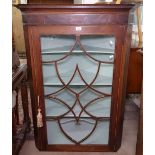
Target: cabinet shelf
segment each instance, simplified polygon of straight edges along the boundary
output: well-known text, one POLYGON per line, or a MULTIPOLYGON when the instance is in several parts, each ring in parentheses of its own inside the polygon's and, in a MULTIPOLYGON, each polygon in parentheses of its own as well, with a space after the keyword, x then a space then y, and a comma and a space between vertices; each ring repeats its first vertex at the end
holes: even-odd
MULTIPOLYGON (((97 100, 91 103, 90 105, 85 108, 85 110, 96 117, 110 117, 111 99, 111 97, 108 97, 97 100)), ((68 108, 68 107, 64 105, 64 104, 60 102, 55 100, 56 99, 51 100, 49 99, 45 99, 45 102, 46 116, 48 116, 54 119, 55 117, 63 114, 70 110, 68 108)), ((82 110, 78 102, 76 102, 76 104, 73 109, 74 112, 77 117, 82 110)), ((75 101, 74 97, 71 101, 71 98, 70 100, 64 97, 62 100, 66 103, 71 107, 72 107, 75 101)), ((83 98, 79 100, 81 101, 80 102, 83 107, 89 102, 93 100, 90 98, 87 99, 83 98)), ((87 113, 83 111, 80 118, 82 117, 87 118, 92 118, 87 113)), ((74 117, 73 113, 71 112, 70 112, 65 116, 70 117, 74 117)))
MULTIPOLYGON (((63 84, 61 83, 56 83, 48 82, 43 84, 45 85, 43 86, 55 86, 53 87, 58 86, 63 86, 63 84)), ((91 86, 112 86, 112 84, 108 83, 100 83, 96 84, 92 84, 91 86)), ((74 87, 79 86, 87 86, 85 84, 75 83, 68 85, 71 86, 76 86, 74 87)))
MULTIPOLYGON (((44 55, 48 55, 51 54, 51 55, 58 54, 65 54, 69 53, 69 50, 61 49, 46 49, 41 51, 43 52, 40 54, 44 55)), ((92 50, 87 50, 87 53, 94 54, 114 54, 114 50, 112 49, 106 49, 96 50, 90 49, 92 50)), ((83 51, 79 50, 75 50, 71 53, 74 54, 79 54, 83 53, 83 51)))
MULTIPOLYGON (((108 94, 111 95, 112 93, 112 88, 111 84, 110 86, 104 86, 100 85, 96 86, 92 86, 90 87, 94 89, 93 90, 89 88, 88 88, 84 85, 75 86, 75 85, 73 86, 69 85, 68 88, 72 90, 78 94, 80 93, 82 96, 83 93, 85 97, 86 99, 87 97, 87 99, 91 97, 94 98, 99 97, 94 95, 97 95, 95 94, 100 95, 108 94), (97 93, 94 91, 95 89, 97 92, 97 93), (81 93, 79 92, 83 92, 81 93)), ((66 91, 67 90, 63 87, 65 86, 56 86, 58 85, 54 86, 48 85, 49 86, 44 86, 44 94, 45 94, 44 96, 46 97, 50 95, 56 96, 54 95, 59 95, 65 98, 71 95, 72 97, 73 93, 66 91)), ((74 95, 75 97, 75 94, 74 95)))
MULTIPOLYGON (((97 66, 95 69, 92 65, 90 69, 88 65, 88 70, 86 65, 85 63, 86 69, 84 69, 84 66, 81 70, 80 68, 80 72, 82 76, 82 77, 80 76, 78 72, 76 72, 72 80, 71 79, 73 75, 75 69, 74 68, 69 70, 65 71, 65 68, 69 68, 69 65, 66 66, 61 68, 61 66, 60 65, 59 72, 60 72, 59 75, 61 79, 59 79, 55 69, 53 65, 45 65, 46 68, 44 68, 44 78, 43 85, 48 86, 46 85, 51 85, 56 86, 56 85, 60 86, 64 84, 59 80, 63 80, 63 81, 66 85, 69 81, 69 85, 74 86, 80 86, 86 85, 85 81, 88 84, 91 84, 91 83, 94 79, 97 73, 97 66)), ((104 67, 101 67, 99 72, 98 75, 95 80, 92 84, 93 86, 100 86, 98 85, 105 86, 103 85, 107 86, 112 85, 113 70, 113 66, 111 64, 109 65, 104 65, 104 67)), ((72 66, 73 68, 73 65, 72 66)), ((82 65, 81 66, 82 68, 82 65)))
MULTIPOLYGON (((61 83, 58 84, 54 83, 44 83, 43 86, 46 87, 58 87, 62 88, 63 84, 61 83)), ((95 87, 112 87, 112 84, 108 83, 110 84, 106 83, 107 84, 104 83, 102 84, 93 84, 90 86, 95 87)), ((77 84, 79 85, 74 84, 70 84, 69 86, 68 84, 68 87, 79 88, 86 87, 86 85, 84 84, 77 84)))
MULTIPOLYGON (((45 117, 47 121, 52 121, 56 120, 56 117, 54 116, 47 116, 45 117)), ((110 119, 110 117, 100 117, 100 121, 109 121, 110 119)), ((65 119, 72 119, 77 118, 79 117, 68 116, 62 117, 65 119)), ((87 116, 83 116, 79 118, 84 119, 86 118, 88 119, 92 119, 92 118, 87 116)), ((66 123, 65 121, 64 124, 66 123)), ((91 123, 91 122, 90 121, 90 123, 91 123)))
MULTIPOLYGON (((62 58, 66 56, 68 57, 65 58, 69 57, 67 58, 73 61, 73 59, 76 63, 76 61, 81 59, 82 62, 82 60, 85 61, 87 64, 88 62, 88 57, 83 51, 77 50, 75 51, 73 51, 69 56, 68 54, 70 53, 67 51, 62 51, 54 52, 50 52, 42 53, 42 63, 43 61, 42 65, 46 65, 51 64, 46 62, 51 61, 57 61, 62 58), (45 62, 47 63, 44 63, 45 62)), ((99 61, 104 61, 108 63, 108 62, 113 63, 114 59, 114 53, 106 51, 102 52, 103 51, 87 51, 87 54, 89 54, 89 55, 97 60, 96 62, 99 61)))
MULTIPOLYGON (((112 77, 100 76, 99 76, 96 81, 91 85, 93 86, 112 86, 112 77)), ((46 86, 63 86, 63 85, 58 78, 53 76, 54 77, 48 77, 44 78, 44 82, 43 85, 46 86)), ((86 85, 82 80, 80 83, 79 78, 80 77, 75 77, 73 82, 70 83, 69 86, 86 86, 86 85)), ((63 82, 64 80, 66 85, 67 84, 69 80, 68 81, 69 77, 67 76, 68 77, 62 76, 63 82)), ((88 80, 90 81, 92 81, 87 78, 87 82, 88 80)), ((87 84, 90 84, 88 81, 87 84)))
MULTIPOLYGON (((81 43, 85 50, 89 53, 89 52, 96 53, 114 53, 115 49, 115 38, 112 36, 105 36, 107 37, 99 36, 93 36, 89 37, 89 35, 85 36, 82 36, 80 37, 81 43)), ((58 36, 43 37, 41 38, 42 48, 42 53, 53 53, 60 52, 65 53, 69 52, 73 45, 74 45, 75 41, 75 37, 73 36, 60 36, 56 35, 58 36), (59 46, 60 45, 62 46, 59 46)), ((73 51, 78 51, 80 52, 81 50, 78 43, 73 51)))

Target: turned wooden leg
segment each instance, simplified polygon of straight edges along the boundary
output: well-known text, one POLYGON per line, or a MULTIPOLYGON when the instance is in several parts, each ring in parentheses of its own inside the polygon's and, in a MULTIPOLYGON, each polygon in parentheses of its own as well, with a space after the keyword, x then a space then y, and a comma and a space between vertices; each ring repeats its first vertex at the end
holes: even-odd
POLYGON ((15 108, 13 108, 12 111, 12 136, 14 137, 16 134, 16 119, 15 112, 15 108))
POLYGON ((17 87, 16 90, 15 90, 17 94, 16 97, 16 101, 15 110, 16 124, 19 125, 19 117, 18 104, 18 99, 19 89, 17 87))
POLYGON ((23 108, 24 118, 23 122, 24 120, 24 123, 27 123, 28 127, 27 125, 28 132, 30 129, 30 123, 31 123, 29 115, 28 100, 28 93, 27 88, 26 79, 24 79, 21 86, 21 95, 23 108))

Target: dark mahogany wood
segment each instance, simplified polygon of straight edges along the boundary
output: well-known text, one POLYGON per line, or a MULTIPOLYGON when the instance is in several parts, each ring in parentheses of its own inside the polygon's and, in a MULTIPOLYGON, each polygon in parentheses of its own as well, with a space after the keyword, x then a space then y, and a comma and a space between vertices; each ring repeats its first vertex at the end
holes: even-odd
POLYGON ((132 47, 130 50, 129 64, 128 69, 127 86, 127 94, 134 93, 141 93, 142 85, 143 69, 143 53, 140 51, 142 51, 142 47, 132 47))
POLYGON ((25 35, 25 37, 28 61, 28 66, 30 74, 30 79, 32 82, 32 91, 31 89, 33 118, 35 134, 35 141, 36 145, 39 150, 62 151, 105 151, 117 151, 121 145, 123 120, 124 108, 126 89, 126 83, 128 63, 130 45, 131 33, 131 26, 128 26, 129 11, 134 5, 126 5, 18 5, 18 7, 22 12, 25 35), (114 67, 112 93, 112 102, 110 123, 109 144, 107 145, 48 145, 47 140, 47 135, 45 115, 45 110, 44 93, 43 86, 42 67, 41 56, 40 35, 51 35, 53 34, 75 35, 77 36, 86 34, 97 35, 112 35, 116 38, 115 53, 114 67), (36 125, 37 105, 38 105, 37 100, 38 95, 40 98, 40 105, 42 110, 43 120, 44 127, 38 129, 36 125), (76 31, 76 26, 81 26, 81 31, 76 31))
POLYGON ((28 0, 27 3, 30 4, 44 3, 53 4, 73 4, 74 2, 74 0, 28 0))
POLYGON ((118 5, 116 10, 116 5, 65 5, 61 6, 57 5, 41 5, 37 4, 39 5, 26 5, 28 6, 20 5, 18 6, 21 10, 23 13, 23 22, 24 24, 33 25, 48 25, 52 24, 57 25, 61 24, 66 25, 81 25, 79 24, 86 25, 92 25, 96 24, 99 25, 104 24, 108 25, 110 24, 117 25, 128 24, 128 12, 132 5, 118 5), (66 14, 64 15, 66 16, 62 16, 61 12, 66 14), (59 13, 55 12, 59 11, 59 13))

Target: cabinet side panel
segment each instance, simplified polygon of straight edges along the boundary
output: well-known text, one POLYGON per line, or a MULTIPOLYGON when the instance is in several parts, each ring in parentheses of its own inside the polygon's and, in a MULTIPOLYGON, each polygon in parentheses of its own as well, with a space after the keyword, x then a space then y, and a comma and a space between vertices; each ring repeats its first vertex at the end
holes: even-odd
POLYGON ((119 26, 114 28, 117 29, 118 33, 117 32, 116 43, 116 54, 115 61, 114 76, 113 81, 114 79, 113 86, 113 90, 112 95, 113 93, 112 101, 111 114, 111 118, 110 135, 110 139, 109 144, 113 149, 114 151, 118 151, 116 150, 120 147, 116 148, 116 146, 117 140, 120 139, 121 141, 121 136, 119 132, 122 130, 123 119, 122 116, 123 114, 122 107, 124 107, 124 102, 121 101, 124 94, 122 94, 123 88, 123 81, 124 71, 123 69, 125 66, 126 65, 124 61, 125 59, 126 54, 123 49, 123 45, 125 37, 125 26, 122 26, 120 29, 119 26))
POLYGON ((122 51, 122 63, 124 64, 121 69, 122 70, 121 79, 121 86, 122 84, 121 90, 120 97, 121 95, 120 100, 121 98, 120 103, 120 116, 119 114, 120 119, 119 119, 120 121, 118 129, 118 135, 117 139, 116 146, 115 145, 116 150, 119 149, 120 145, 121 146, 122 135, 123 129, 124 111, 125 106, 126 92, 127 78, 128 70, 128 66, 130 50, 131 36, 132 26, 125 26, 125 40, 123 46, 124 44, 122 51))

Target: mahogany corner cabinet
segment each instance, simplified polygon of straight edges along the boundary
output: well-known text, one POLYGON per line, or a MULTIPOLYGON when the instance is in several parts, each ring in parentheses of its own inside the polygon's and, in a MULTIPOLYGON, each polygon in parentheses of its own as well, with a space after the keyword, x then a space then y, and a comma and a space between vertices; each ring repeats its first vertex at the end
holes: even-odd
POLYGON ((131 32, 131 27, 128 23, 130 9, 132 9, 133 5, 127 4, 115 5, 117 4, 105 5, 52 5, 31 4, 27 5, 19 5, 17 6, 22 12, 24 30, 29 73, 32 83, 31 92, 35 142, 37 148, 41 151, 52 151, 103 152, 113 152, 118 150, 121 145, 124 108, 126 89, 126 82, 131 32))

